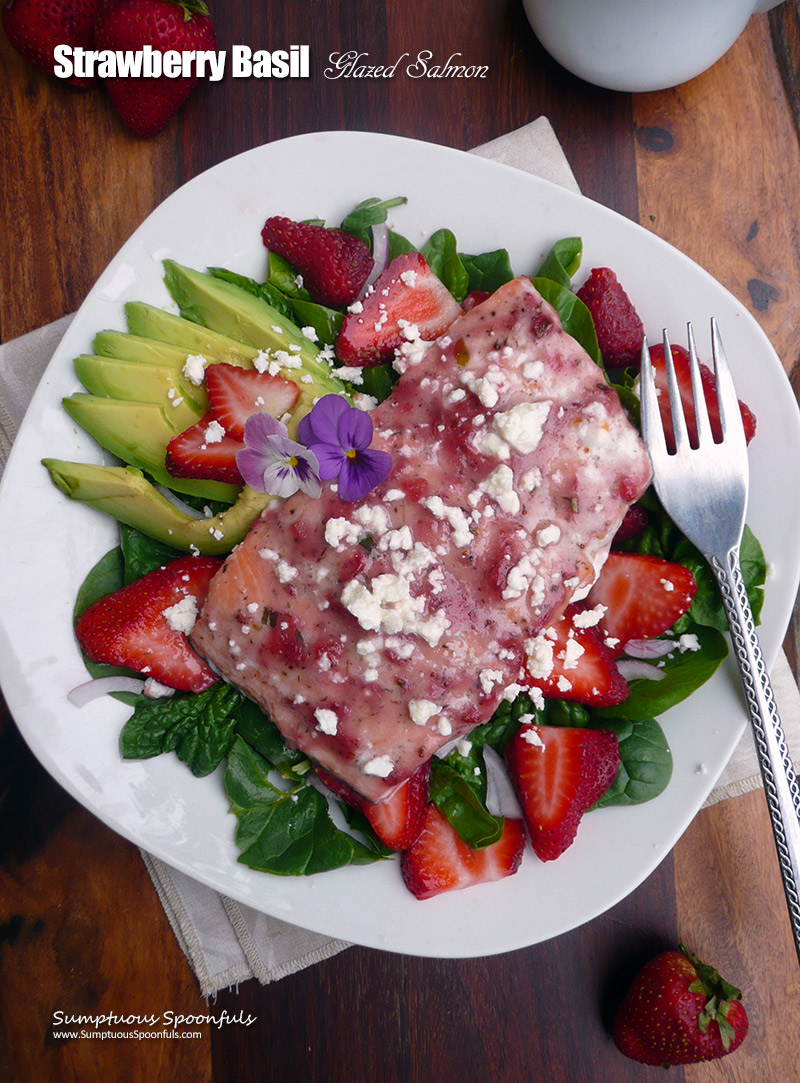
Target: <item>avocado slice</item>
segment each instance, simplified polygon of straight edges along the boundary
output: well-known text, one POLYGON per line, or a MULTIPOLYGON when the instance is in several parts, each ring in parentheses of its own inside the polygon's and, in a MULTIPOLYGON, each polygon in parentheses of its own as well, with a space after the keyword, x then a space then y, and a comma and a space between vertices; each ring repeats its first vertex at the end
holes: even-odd
POLYGON ((244 538, 252 524, 269 504, 273 497, 244 486, 236 502, 228 509, 210 518, 195 518, 184 513, 161 494, 137 468, 77 463, 54 459, 43 459, 43 463, 57 487, 71 499, 80 501, 174 548, 209 555, 225 555, 244 538))
POLYGON ((150 364, 182 370, 188 356, 191 352, 179 346, 134 334, 113 330, 105 330, 96 335, 93 344, 95 353, 102 356, 144 364, 150 364))
POLYGON ((107 398, 86 394, 78 393, 61 400, 69 415, 96 439, 99 444, 124 462, 146 472, 159 483, 173 490, 206 499, 232 503, 239 493, 239 487, 214 481, 173 477, 165 468, 165 449, 170 440, 187 427, 181 425, 170 407, 164 408, 160 404, 107 398))
POLYGON ((171 260, 165 260, 165 285, 178 305, 182 316, 262 351, 270 351, 280 363, 282 354, 291 362, 281 374, 287 378, 297 380, 300 370, 312 377, 316 386, 315 397, 328 392, 342 392, 342 383, 332 374, 329 363, 320 357, 320 351, 295 325, 264 300, 229 282, 183 266, 171 260))
POLYGON ((76 373, 87 391, 96 396, 159 404, 170 411, 171 420, 182 431, 197 422, 208 410, 208 396, 204 386, 197 387, 183 377, 181 370, 172 367, 91 355, 81 355, 73 361, 76 373))
MULTIPOLYGON (((130 337, 153 340, 181 349, 184 358, 190 354, 199 354, 212 361, 250 367, 258 353, 257 349, 201 326, 192 321, 141 302, 129 302, 124 306, 130 337)), ((96 342, 95 349, 99 352, 96 342)))

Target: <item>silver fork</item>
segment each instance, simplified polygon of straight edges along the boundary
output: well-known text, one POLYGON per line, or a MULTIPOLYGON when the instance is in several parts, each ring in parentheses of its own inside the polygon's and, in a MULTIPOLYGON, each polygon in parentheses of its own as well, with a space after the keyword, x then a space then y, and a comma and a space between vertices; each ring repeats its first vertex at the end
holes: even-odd
POLYGON ((655 487, 661 501, 673 521, 700 550, 714 572, 721 591, 750 718, 784 886, 797 954, 800 962, 800 794, 740 570, 739 553, 748 495, 748 466, 746 442, 737 398, 715 319, 711 321, 712 350, 722 434, 720 442, 714 440, 701 381, 692 326, 688 325, 692 391, 697 433, 696 447, 691 446, 666 329, 663 336, 669 405, 675 438, 675 451, 668 450, 661 419, 653 369, 646 340, 643 345, 640 383, 642 430, 652 462, 655 487))

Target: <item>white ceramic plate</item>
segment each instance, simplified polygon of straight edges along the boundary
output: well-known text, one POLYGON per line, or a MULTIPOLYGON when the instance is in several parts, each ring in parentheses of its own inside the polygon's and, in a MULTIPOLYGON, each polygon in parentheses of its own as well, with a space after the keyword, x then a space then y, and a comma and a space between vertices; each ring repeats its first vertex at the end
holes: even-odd
POLYGON ((99 279, 67 332, 37 390, 12 454, 0 492, 5 554, 0 571, 0 677, 10 708, 34 754, 66 789, 112 828, 170 864, 244 903, 300 926, 366 945, 417 955, 460 957, 492 954, 539 942, 590 920, 633 890, 666 855, 705 799, 743 731, 745 716, 731 663, 689 701, 662 718, 674 755, 674 777, 664 795, 644 806, 604 810, 585 817, 575 844, 559 861, 541 864, 529 850, 519 873, 503 882, 418 902, 404 889, 396 862, 289 880, 256 873, 237 863, 234 826, 218 773, 200 782, 172 755, 143 762, 122 762, 118 749, 119 732, 130 711, 108 696, 79 710, 67 703, 66 693, 86 677, 72 633, 71 612, 78 584, 101 555, 116 544, 115 523, 58 493, 39 461, 43 456, 102 462, 100 451, 60 408, 60 398, 79 389, 70 361, 90 349, 93 335, 103 327, 124 327, 122 304, 131 298, 168 306, 159 261, 167 256, 199 268, 218 264, 255 277, 264 271, 260 227, 270 214, 336 221, 367 196, 408 195, 408 205, 394 211, 391 224, 417 244, 443 225, 455 230, 461 250, 476 252, 507 246, 517 273, 532 272, 556 238, 580 234, 585 244, 584 271, 599 265, 613 266, 637 306, 652 341, 666 324, 679 342, 686 320, 693 320, 702 349, 708 347, 708 319, 717 316, 741 395, 762 423, 751 449, 751 521, 773 567, 760 634, 770 664, 778 652, 795 597, 800 569, 800 496, 785 484, 785 464, 800 461, 800 419, 784 370, 760 328, 742 306, 703 270, 638 226, 599 205, 525 173, 446 148, 383 135, 325 133, 296 137, 252 150, 197 177, 166 200, 135 233, 99 279))

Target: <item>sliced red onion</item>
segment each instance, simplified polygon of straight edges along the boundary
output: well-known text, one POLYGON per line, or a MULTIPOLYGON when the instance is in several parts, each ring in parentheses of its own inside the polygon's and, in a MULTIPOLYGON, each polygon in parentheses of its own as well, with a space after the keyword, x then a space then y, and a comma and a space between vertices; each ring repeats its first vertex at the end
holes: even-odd
POLYGON ((623 649, 623 653, 631 658, 644 659, 661 658, 673 652, 679 645, 672 639, 634 639, 626 642, 623 649))
POLYGON ((487 781, 486 807, 492 816, 502 816, 512 818, 522 818, 522 811, 507 772, 503 759, 494 749, 487 745, 483 750, 487 781))
POLYGON ((82 707, 100 696, 117 692, 130 692, 138 695, 144 690, 145 680, 121 675, 114 675, 88 681, 72 689, 66 697, 75 707, 82 707))
POLYGON ((637 679, 662 680, 665 675, 665 671, 643 660, 635 659, 618 659, 616 663, 619 671, 628 682, 637 679))
POLYGON ((373 242, 372 247, 373 267, 359 295, 359 300, 363 299, 368 289, 385 269, 388 263, 389 245, 389 232, 386 222, 377 224, 372 227, 372 234, 373 242))

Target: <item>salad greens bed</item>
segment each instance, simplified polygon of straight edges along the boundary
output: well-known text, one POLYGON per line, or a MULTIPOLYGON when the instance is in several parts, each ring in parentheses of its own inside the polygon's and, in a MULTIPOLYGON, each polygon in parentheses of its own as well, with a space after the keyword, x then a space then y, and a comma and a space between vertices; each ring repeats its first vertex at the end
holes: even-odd
MULTIPOLYGON (((312 764, 302 752, 288 746, 270 719, 239 691, 222 682, 199 694, 177 692, 166 700, 115 692, 134 709, 121 734, 121 753, 126 759, 142 759, 172 752, 199 778, 222 768, 225 791, 237 820, 236 839, 241 862, 258 871, 282 875, 306 875, 351 864, 363 864, 391 857, 361 812, 338 801, 341 827, 332 820, 329 800, 315 785, 312 764)), ((702 556, 669 519, 651 488, 644 498, 650 521, 642 536, 621 546, 629 551, 652 554, 689 567, 696 579, 697 591, 691 607, 668 635, 696 635, 700 650, 674 653, 663 659, 663 680, 632 679, 629 698, 617 706, 597 709, 551 698, 539 709, 525 693, 499 707, 490 722, 471 731, 467 756, 455 750, 432 761, 430 797, 467 845, 478 849, 499 839, 503 822, 487 810, 488 759, 501 753, 526 714, 537 724, 609 728, 618 735, 621 764, 617 779, 594 807, 637 804, 659 796, 671 779, 672 761, 668 741, 656 717, 686 698, 711 677, 727 653, 726 620, 717 585, 702 556)), ((313 326, 321 344, 334 343, 345 313, 313 303, 286 262, 270 252, 265 280, 260 282, 218 267, 210 272, 261 298, 299 326, 313 326)), ((564 327, 602 367, 592 315, 570 287, 582 261, 582 241, 577 237, 558 240, 532 276, 535 287, 556 308, 564 327)), ((444 228, 433 234, 420 251, 459 303, 473 290, 492 292, 515 276, 505 248, 472 256, 459 251, 454 233, 444 228)), ((120 544, 97 563, 81 586, 75 608, 76 619, 93 602, 182 554, 120 523, 120 544)), ((740 555, 744 578, 756 621, 762 606, 766 566, 759 543, 746 527, 740 555)), ((372 227, 385 222, 389 208, 406 201, 370 199, 359 205, 341 224, 370 243, 372 227)), ((365 370, 358 390, 381 400, 389 395, 397 375, 389 364, 365 370)), ((632 390, 635 372, 613 373, 614 385, 634 423, 638 423, 638 401, 632 390)), ((415 249, 403 236, 389 229, 389 258, 415 249)), ((85 660, 90 673, 98 677, 126 671, 85 660)), ((197 501, 199 512, 209 501, 197 501)))

